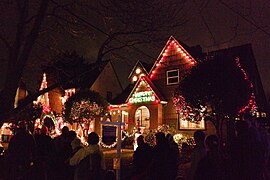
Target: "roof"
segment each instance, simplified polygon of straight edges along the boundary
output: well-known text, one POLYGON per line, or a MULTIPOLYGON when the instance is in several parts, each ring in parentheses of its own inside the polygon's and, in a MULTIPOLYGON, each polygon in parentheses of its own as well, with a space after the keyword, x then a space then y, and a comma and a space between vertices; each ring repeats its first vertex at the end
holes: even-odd
POLYGON ((131 93, 131 92, 133 89, 135 85, 136 84, 130 84, 123 90, 124 91, 109 102, 112 104, 121 104, 125 103, 126 100, 131 93))
POLYGON ((128 77, 128 80, 134 73, 134 72, 138 66, 141 66, 147 75, 148 75, 149 72, 153 65, 154 64, 149 64, 145 62, 138 60, 131 71, 128 77))
MULTIPOLYGON (((227 48, 205 53, 203 53, 200 46, 190 47, 183 43, 179 43, 185 50, 185 52, 188 52, 194 59, 203 61, 204 59, 218 57, 231 57, 230 60, 234 60, 238 57, 240 61, 242 68, 246 71, 247 75, 253 84, 254 88, 255 98, 256 96, 256 102, 259 107, 259 110, 267 111, 267 103, 264 91, 261 80, 256 63, 251 44, 247 44, 239 46, 227 48)), ((125 89, 122 94, 116 97, 112 102, 116 104, 121 104, 125 102, 132 93, 136 87, 139 81, 135 85, 129 84, 125 89)), ((145 78, 151 87, 158 96, 162 97, 160 92, 149 78, 145 78)), ((171 36, 161 52, 161 53, 157 59, 158 61, 161 55, 165 50, 168 44, 172 40, 176 40, 171 36)), ((135 68, 138 63, 142 64, 145 69, 146 67, 142 61, 138 61, 134 68, 135 68)), ((156 67, 154 66, 156 65, 152 66, 152 70, 156 67)), ((150 73, 148 69, 149 75, 150 73)), ((158 62, 156 61, 155 64, 158 62)))
POLYGON ((140 82, 145 80, 152 89, 159 99, 160 101, 164 101, 165 100, 162 95, 152 82, 147 76, 142 76, 136 83, 129 95, 126 100, 126 104, 127 103, 129 99, 136 90, 136 89, 139 85, 140 82))
MULTIPOLYGON (((158 69, 168 56, 167 51, 170 51, 172 47, 175 51, 175 52, 181 54, 183 57, 185 59, 190 63, 194 65, 197 63, 193 56, 172 36, 170 36, 170 37, 166 44, 159 55, 151 69, 148 75, 149 76, 151 80, 155 73, 155 70, 158 69)), ((186 48, 189 49, 191 48, 186 48)))
POLYGON ((49 80, 51 84, 60 81, 61 86, 65 89, 74 88, 87 88, 91 87, 105 67, 110 61, 105 61, 97 62, 89 64, 88 63, 84 63, 84 59, 76 56, 75 58, 69 57, 61 59, 50 65, 46 66, 44 71, 45 71, 47 75, 47 79, 49 80))

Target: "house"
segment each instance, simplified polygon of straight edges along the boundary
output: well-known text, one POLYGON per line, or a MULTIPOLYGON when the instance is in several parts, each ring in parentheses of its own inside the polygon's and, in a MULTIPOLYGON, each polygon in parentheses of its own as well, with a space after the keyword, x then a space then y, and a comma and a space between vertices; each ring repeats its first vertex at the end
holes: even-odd
MULTIPOLYGON (((114 69, 114 67, 111 61, 103 61, 101 62, 84 65, 82 70, 80 69, 78 74, 80 76, 77 81, 76 79, 70 82, 72 83, 63 84, 59 87, 49 92, 48 93, 49 105, 52 110, 57 114, 61 114, 63 109, 63 105, 69 97, 81 88, 89 88, 89 90, 96 91, 109 102, 123 91, 122 86, 114 69)), ((58 82, 57 76, 54 71, 49 68, 46 69, 47 86, 49 86, 58 82)), ((74 64, 68 68, 75 69, 74 64)))
POLYGON ((131 130, 138 127, 142 129, 157 129, 159 125, 166 124, 172 126, 179 132, 184 134, 191 135, 196 130, 206 130, 208 134, 215 134, 216 132, 215 128, 211 122, 202 120, 198 124, 183 120, 177 112, 173 102, 174 89, 178 87, 181 80, 190 69, 196 65, 198 60, 201 61, 208 58, 213 58, 226 54, 229 59, 234 61, 236 57, 239 58, 243 68, 245 69, 249 78, 254 85, 256 100, 260 112, 266 112, 266 108, 267 106, 262 85, 252 50, 251 45, 246 45, 205 53, 204 54, 199 46, 191 48, 184 44, 178 42, 172 35, 167 42, 156 60, 148 72, 142 63, 137 62, 129 76, 130 83, 120 96, 114 99, 110 107, 111 121, 118 121, 120 117, 125 124, 126 124, 125 129, 131 130))
POLYGON ((89 64, 78 63, 78 60, 74 62, 71 58, 69 62, 63 62, 59 61, 51 66, 46 67, 43 76, 40 89, 41 90, 58 83, 60 86, 38 97, 38 99, 33 103, 41 103, 43 107, 43 113, 40 119, 36 121, 35 127, 38 127, 42 124, 46 124, 45 121, 46 119, 48 125, 53 128, 51 130, 57 132, 51 134, 55 135, 59 134, 62 127, 65 125, 69 126, 72 129, 77 131, 78 135, 82 137, 89 132, 94 131, 100 131, 100 119, 96 119, 91 121, 87 129, 78 129, 76 123, 72 125, 63 121, 62 116, 63 110, 63 106, 70 96, 74 94, 82 88, 84 89, 86 88, 93 91, 97 92, 109 102, 119 94, 123 91, 122 87, 112 64, 111 61, 105 61, 89 64), (54 69, 60 70, 60 72, 66 71, 61 74, 54 69))

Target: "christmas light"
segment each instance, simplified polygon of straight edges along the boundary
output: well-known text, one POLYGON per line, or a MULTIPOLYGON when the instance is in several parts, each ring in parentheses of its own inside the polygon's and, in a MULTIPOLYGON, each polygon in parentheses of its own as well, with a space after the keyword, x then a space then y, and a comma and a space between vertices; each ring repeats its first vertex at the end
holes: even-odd
POLYGON ((157 96, 152 89, 145 79, 146 77, 143 76, 139 81, 135 90, 132 95, 128 98, 128 104, 140 103, 147 102, 156 102, 154 103, 160 102, 160 101, 157 96))
POLYGON ((245 71, 242 67, 240 61, 241 60, 237 57, 235 60, 236 64, 240 69, 242 72, 244 76, 244 79, 248 82, 251 89, 252 94, 251 92, 250 100, 249 100, 247 105, 243 107, 239 110, 239 114, 243 113, 247 110, 250 110, 253 114, 257 111, 257 107, 254 91, 254 87, 251 81, 248 77, 246 72, 245 71))
POLYGON ((149 71, 149 76, 151 80, 152 80, 158 76, 156 76, 154 75, 159 73, 159 68, 161 67, 161 63, 163 63, 167 59, 168 61, 172 58, 165 58, 172 53, 169 52, 173 52, 174 48, 177 54, 181 55, 182 58, 192 65, 195 65, 196 63, 195 59, 176 41, 173 37, 171 37, 165 46, 163 50, 160 54, 150 72, 149 71))

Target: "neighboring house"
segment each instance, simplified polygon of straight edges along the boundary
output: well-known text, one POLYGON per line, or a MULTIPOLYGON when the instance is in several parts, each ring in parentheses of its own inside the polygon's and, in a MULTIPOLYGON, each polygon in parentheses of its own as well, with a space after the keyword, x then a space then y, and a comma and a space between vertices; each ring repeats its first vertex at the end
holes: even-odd
POLYGON ((120 96, 114 99, 110 107, 111 121, 117 121, 121 117, 123 121, 127 124, 126 128, 130 130, 136 127, 151 129, 157 129, 159 125, 166 124, 174 126, 179 131, 186 134, 191 134, 197 129, 206 130, 208 134, 215 133, 215 129, 210 121, 205 122, 203 120, 198 124, 193 123, 183 120, 176 110, 173 103, 173 96, 175 88, 178 87, 181 80, 190 69, 197 64, 197 60, 203 60, 207 58, 213 58, 218 55, 220 56, 224 53, 228 53, 232 59, 228 60, 235 60, 236 57, 239 57, 241 63, 247 74, 254 85, 257 104, 259 107, 259 111, 266 112, 266 108, 267 106, 262 85, 254 57, 252 51, 251 45, 245 45, 207 53, 203 53, 200 47, 198 46, 191 48, 182 43, 180 44, 175 38, 171 36, 158 57, 149 72, 138 60, 129 76, 130 83, 120 96), (139 74, 143 71, 144 76, 139 74))
MULTIPOLYGON (((56 88, 48 93, 49 105, 52 111, 56 112, 56 114, 61 114, 63 109, 63 105, 70 96, 75 93, 77 89, 84 88, 90 88, 88 89, 98 92, 102 96, 109 102, 123 91, 122 87, 112 64, 111 61, 102 61, 102 62, 85 65, 84 66, 82 71, 79 71, 80 74, 82 74, 78 82, 69 84, 56 88)), ((45 70, 47 78, 47 87, 57 82, 57 77, 53 70, 47 69, 47 71, 45 70)), ((72 65, 71 68, 75 68, 72 65)))

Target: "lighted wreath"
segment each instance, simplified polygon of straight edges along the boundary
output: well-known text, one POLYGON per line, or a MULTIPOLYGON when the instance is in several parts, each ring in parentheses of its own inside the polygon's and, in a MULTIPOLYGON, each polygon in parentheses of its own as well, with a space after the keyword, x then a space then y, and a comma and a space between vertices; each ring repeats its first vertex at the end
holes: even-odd
POLYGON ((90 121, 94 119, 94 117, 100 116, 104 116, 107 112, 108 102, 98 93, 94 91, 88 90, 81 90, 75 94, 70 97, 65 104, 64 115, 64 119, 72 124, 72 123, 77 122, 81 124, 86 122, 84 121, 90 121))

